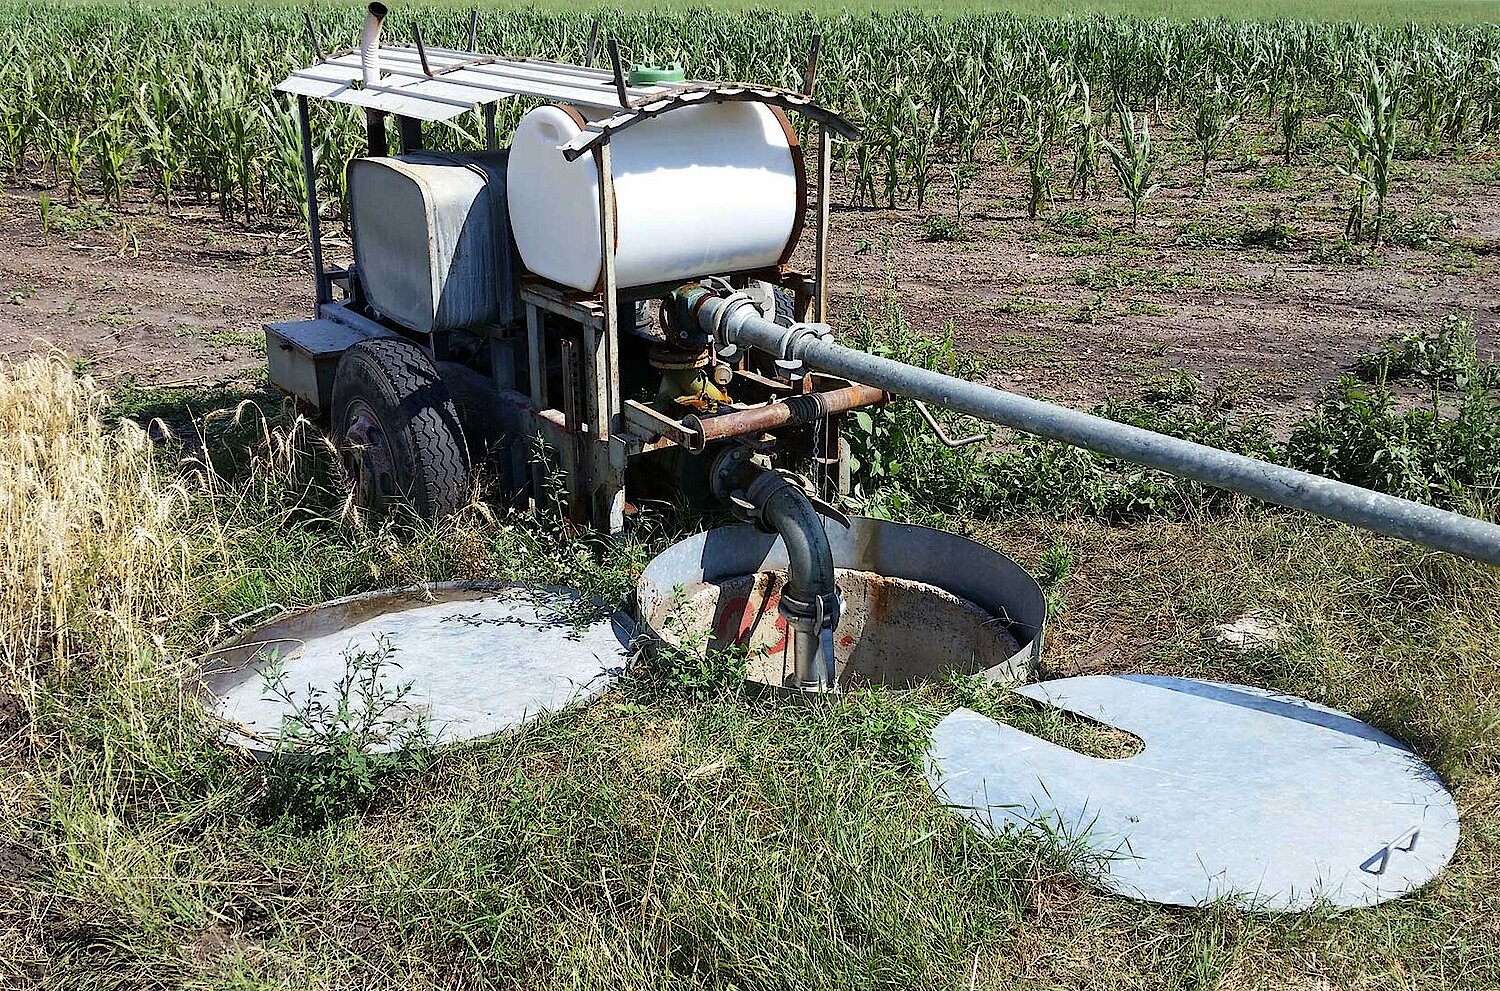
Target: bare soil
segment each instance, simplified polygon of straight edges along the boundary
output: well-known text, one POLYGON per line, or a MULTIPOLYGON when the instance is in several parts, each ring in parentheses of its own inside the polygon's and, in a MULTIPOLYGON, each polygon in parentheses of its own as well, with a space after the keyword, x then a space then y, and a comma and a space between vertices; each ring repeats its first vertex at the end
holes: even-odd
MULTIPOLYGON (((952 193, 935 190, 925 210, 839 207, 834 211, 831 252, 833 320, 844 324, 856 305, 875 315, 894 298, 916 331, 941 335, 950 324, 958 347, 980 360, 991 383, 1081 407, 1134 391, 1181 368, 1239 404, 1282 425, 1310 410, 1319 389, 1389 335, 1434 325, 1452 311, 1472 317, 1488 350, 1500 317, 1500 172, 1489 156, 1405 164, 1391 201, 1392 235, 1377 254, 1340 250, 1347 186, 1324 165, 1280 166, 1272 156, 1245 152, 1218 167, 1210 193, 1199 196, 1191 164, 1179 159, 1168 171, 1183 180, 1158 190, 1133 231, 1128 205, 1116 195, 1077 201, 1061 194, 1035 222, 1026 216, 1023 174, 991 168, 966 190, 956 239, 928 239, 932 218, 956 215, 952 193)), ((8 239, 0 249, 0 355, 61 352, 106 381, 129 377, 142 385, 212 385, 254 380, 263 364, 261 323, 310 314, 312 305, 305 240, 296 224, 254 225, 222 220, 212 208, 188 208, 170 216, 140 198, 104 214, 85 206, 43 232, 38 201, 43 186, 5 191, 0 210, 8 239)), ((326 248, 334 261, 350 249, 335 221, 326 248)), ((835 203, 851 199, 840 187, 835 203)))

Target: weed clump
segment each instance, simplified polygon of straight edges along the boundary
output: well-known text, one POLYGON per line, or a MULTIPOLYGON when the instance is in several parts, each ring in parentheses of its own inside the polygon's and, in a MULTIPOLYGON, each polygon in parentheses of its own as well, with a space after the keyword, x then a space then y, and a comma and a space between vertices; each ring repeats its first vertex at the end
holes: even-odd
POLYGON ((661 630, 667 639, 654 641, 646 646, 637 675, 657 689, 693 698, 704 698, 738 691, 743 688, 752 656, 752 648, 736 642, 717 644, 711 630, 684 620, 686 595, 679 587, 664 614, 661 630))
POLYGON ((1451 313, 1435 331, 1419 330, 1390 337, 1373 352, 1357 359, 1353 366, 1354 373, 1365 382, 1383 383, 1416 377, 1436 385, 1452 385, 1464 390, 1472 380, 1489 386, 1500 382, 1500 372, 1480 359, 1477 349, 1477 337, 1470 319, 1451 313))
MULTIPOLYGON (((1295 423, 1285 444, 1279 443, 1264 418, 1238 416, 1233 388, 1206 389, 1193 375, 1181 371, 1145 388, 1134 398, 1108 400, 1094 413, 1130 425, 1409 498, 1483 514, 1500 501, 1500 404, 1492 392, 1500 371, 1478 357, 1472 325, 1452 316, 1435 332, 1398 336, 1355 364, 1356 372, 1375 381, 1349 376, 1326 389, 1314 414, 1295 423), (1413 377, 1432 387, 1428 403, 1412 408, 1383 383, 1413 377)), ((867 514, 887 518, 995 515, 1013 507, 1056 513, 1080 512, 1113 520, 1158 515, 1188 506, 1213 508, 1234 497, 1223 491, 1062 443, 1023 434, 959 452, 944 447, 909 403, 893 403, 877 413, 859 412, 846 422, 854 459, 855 494, 867 514)), ((937 340, 913 332, 893 305, 882 324, 856 313, 854 320, 860 346, 908 363, 971 379, 983 375, 983 365, 957 351, 951 333, 937 340)))
POLYGON ((424 713, 411 706, 412 681, 391 684, 386 674, 400 666, 394 659, 395 645, 382 634, 373 649, 351 648, 344 653, 345 673, 329 691, 309 685, 306 698, 298 698, 289 683, 289 673, 279 658, 264 671, 266 694, 285 703, 291 711, 284 715, 269 764, 265 808, 271 818, 286 818, 313 827, 368 807, 382 781, 403 770, 420 769, 435 738, 424 713))

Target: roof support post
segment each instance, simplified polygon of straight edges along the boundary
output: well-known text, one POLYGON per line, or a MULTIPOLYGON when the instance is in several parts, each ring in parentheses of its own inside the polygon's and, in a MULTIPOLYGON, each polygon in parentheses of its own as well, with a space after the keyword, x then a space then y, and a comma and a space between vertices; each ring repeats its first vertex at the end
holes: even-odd
POLYGON ((599 173, 601 276, 603 320, 597 334, 591 325, 584 325, 584 336, 587 346, 584 358, 592 392, 590 404, 591 453, 589 486, 592 522, 597 529, 609 534, 622 532, 624 525, 624 471, 626 458, 624 446, 615 436, 620 427, 621 401, 619 390, 619 344, 620 308, 616 272, 617 217, 610 142, 605 141, 596 147, 595 158, 599 173))
POLYGON ((828 263, 827 245, 830 222, 831 158, 831 132, 820 123, 817 127, 817 215, 815 245, 815 261, 816 299, 813 320, 819 323, 827 323, 828 263))
POLYGON ((418 118, 397 115, 397 123, 401 149, 404 154, 420 150, 424 147, 421 122, 418 118))
POLYGON ((607 42, 607 47, 612 67, 614 83, 619 103, 622 108, 629 106, 629 99, 626 78, 622 66, 618 43, 615 38, 610 37, 607 42))
POLYGON ((315 294, 315 318, 321 305, 332 301, 331 283, 323 267, 321 243, 321 233, 316 186, 316 176, 311 133, 308 98, 299 95, 297 100, 300 147, 308 217, 308 227, 311 263, 313 271, 315 294))
POLYGON ((386 115, 384 111, 366 108, 366 126, 367 148, 368 154, 372 157, 386 157, 389 153, 389 147, 386 129, 386 115))

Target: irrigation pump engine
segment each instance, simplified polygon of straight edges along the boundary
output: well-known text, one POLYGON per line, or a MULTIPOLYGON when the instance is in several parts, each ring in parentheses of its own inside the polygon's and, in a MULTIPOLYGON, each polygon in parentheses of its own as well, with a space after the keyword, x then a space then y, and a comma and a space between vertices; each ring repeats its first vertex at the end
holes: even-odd
POLYGON ((519 503, 554 497, 538 475, 541 460, 560 468, 563 509, 578 524, 617 534, 639 501, 654 498, 722 507, 785 544, 788 576, 777 607, 789 631, 797 688, 829 688, 836 676, 831 638, 842 609, 828 529, 850 525, 839 506, 849 484, 849 460, 839 421, 851 411, 902 399, 923 402, 1499 565, 1500 526, 967 382, 840 346, 827 322, 830 143, 859 139, 855 126, 813 100, 819 41, 814 36, 802 90, 687 79, 679 66, 624 65, 614 39, 606 39, 608 67, 594 68, 597 25, 583 66, 437 47, 381 45, 385 7, 373 2, 358 49, 328 56, 314 33, 315 62, 277 87, 297 98, 317 305, 314 319, 266 326, 271 380, 327 417, 364 504, 403 500, 430 517, 450 512, 469 499, 472 466, 484 462, 519 503), (309 110, 312 99, 363 108, 369 155, 352 160, 347 174, 354 263, 339 269, 323 263, 309 110), (486 147, 464 155, 423 149, 424 125, 477 111, 486 122, 486 147), (495 104, 518 96, 541 102, 522 118, 507 149, 496 140, 495 104), (801 246, 811 270, 791 264, 801 246))

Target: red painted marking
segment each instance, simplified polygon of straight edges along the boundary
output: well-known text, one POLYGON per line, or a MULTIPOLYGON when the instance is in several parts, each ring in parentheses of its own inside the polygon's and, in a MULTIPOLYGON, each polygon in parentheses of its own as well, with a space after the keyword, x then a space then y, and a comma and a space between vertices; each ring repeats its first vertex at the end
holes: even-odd
POLYGON ((731 640, 744 646, 749 640, 744 639, 748 618, 746 614, 749 602, 747 596, 735 596, 726 603, 722 603, 716 620, 715 637, 722 642, 731 640))

